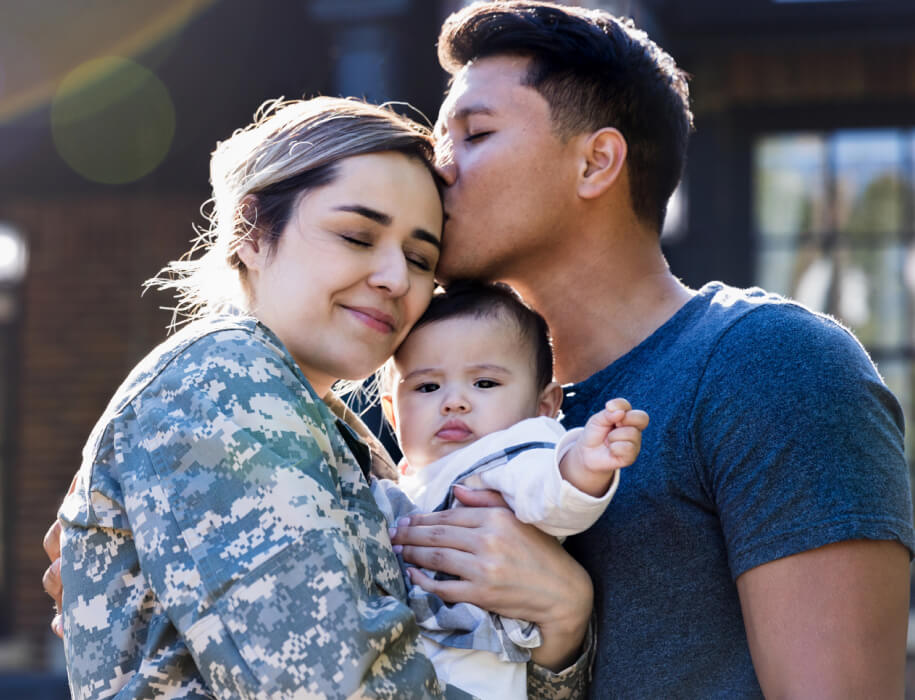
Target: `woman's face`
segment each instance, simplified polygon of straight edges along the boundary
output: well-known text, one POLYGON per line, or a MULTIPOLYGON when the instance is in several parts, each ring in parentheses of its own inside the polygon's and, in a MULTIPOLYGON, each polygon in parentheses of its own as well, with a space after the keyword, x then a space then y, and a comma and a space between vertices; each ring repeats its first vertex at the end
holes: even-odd
POLYGON ((238 252, 246 267, 253 314, 281 339, 317 393, 323 396, 337 379, 360 379, 369 375, 390 356, 425 309, 434 287, 433 275, 439 254, 442 225, 442 207, 432 176, 420 161, 395 152, 353 156, 339 162, 336 180, 301 196, 273 249, 255 240, 246 242, 238 252))

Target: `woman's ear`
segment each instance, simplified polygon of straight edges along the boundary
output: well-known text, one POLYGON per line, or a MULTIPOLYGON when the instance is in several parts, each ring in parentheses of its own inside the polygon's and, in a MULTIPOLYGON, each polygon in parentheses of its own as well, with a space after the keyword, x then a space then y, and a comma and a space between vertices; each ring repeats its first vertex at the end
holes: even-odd
POLYGON ((262 239, 263 234, 256 224, 257 215, 256 208, 257 201, 255 195, 248 195, 241 201, 239 217, 248 230, 235 253, 249 272, 261 270, 266 259, 267 247, 262 239))
POLYGON ((539 398, 538 409, 538 416, 545 416, 554 418, 558 415, 563 399, 563 393, 561 385, 557 382, 553 381, 542 390, 539 398))
POLYGON ((392 429, 396 431, 396 420, 395 413, 393 409, 393 395, 389 393, 383 393, 381 396, 381 406, 384 417, 390 425, 392 429))
POLYGON ((628 150, 626 140, 617 128, 608 127, 597 130, 588 136, 584 144, 584 159, 578 191, 579 195, 586 199, 592 199, 600 196, 619 180, 628 150))

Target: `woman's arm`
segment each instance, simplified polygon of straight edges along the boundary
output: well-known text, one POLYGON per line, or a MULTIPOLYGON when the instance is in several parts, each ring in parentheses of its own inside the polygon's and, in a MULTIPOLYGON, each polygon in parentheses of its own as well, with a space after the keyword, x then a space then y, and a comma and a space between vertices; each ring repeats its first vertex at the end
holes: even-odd
MULTIPOLYGON (((207 685, 218 697, 291 696, 305 688, 312 694, 383 696, 390 687, 412 688, 418 696, 441 696, 432 666, 420 650, 412 614, 403 601, 403 583, 381 519, 359 467, 336 431, 335 418, 301 386, 294 367, 221 337, 219 348, 202 348, 184 363, 185 370, 166 373, 131 403, 113 434, 123 453, 111 463, 131 527, 143 580, 189 650, 207 685)), ((66 573, 72 563, 64 536, 64 591, 73 598, 88 592, 72 590, 66 573)), ((112 481, 100 473, 99 485, 112 481)))
POLYGON ((494 506, 501 501, 497 494, 456 487, 455 493, 464 504, 479 507, 455 509, 410 517, 409 525, 399 525, 393 542, 401 547, 406 560, 421 567, 459 576, 458 580, 434 580, 413 569, 413 581, 448 602, 466 601, 505 616, 531 620, 541 627, 544 644, 534 651, 533 661, 553 671, 567 667, 581 655, 593 603, 593 588, 587 573, 553 538, 534 527, 518 522, 507 508, 494 506))
POLYGON ((165 542, 141 553, 142 567, 162 599, 174 601, 169 614, 199 661, 203 674, 219 696, 243 696, 269 690, 286 696, 305 686, 315 693, 380 695, 391 684, 420 689, 432 696, 440 694, 432 666, 420 652, 412 614, 403 601, 399 567, 388 545, 384 522, 373 505, 367 483, 335 428, 335 418, 300 386, 288 367, 277 366, 282 382, 263 369, 264 357, 250 363, 262 370, 239 376, 235 366, 224 372, 220 358, 199 357, 201 391, 182 406, 146 407, 145 416, 160 415, 143 433, 156 434, 172 427, 184 415, 193 426, 165 455, 149 455, 162 489, 174 495, 169 516, 150 524, 159 539, 170 534, 188 547, 178 563, 165 542), (200 593, 192 598, 172 573, 176 568, 195 573, 200 593))

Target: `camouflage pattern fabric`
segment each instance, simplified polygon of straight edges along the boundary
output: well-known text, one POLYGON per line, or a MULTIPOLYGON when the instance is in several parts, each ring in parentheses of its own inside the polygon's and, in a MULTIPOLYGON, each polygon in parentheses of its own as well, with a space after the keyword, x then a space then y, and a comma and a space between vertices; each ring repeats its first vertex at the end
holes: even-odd
POLYGON ((124 382, 88 440, 75 494, 62 505, 65 650, 74 698, 127 697, 241 698, 440 697, 445 694, 417 643, 417 631, 383 521, 361 470, 336 429, 336 416, 314 395, 300 371, 278 340, 254 321, 222 319, 193 324, 154 351, 124 382))
MULTIPOLYGON (((405 591, 382 517, 371 497, 366 476, 337 429, 337 417, 317 398, 284 346, 255 320, 221 317, 191 324, 148 356, 119 388, 86 444, 77 487, 61 508, 65 648, 73 698, 399 698, 468 697, 461 690, 440 687, 430 662, 419 649, 415 619, 405 603, 405 591)), ((545 672, 543 678, 569 688, 575 683, 545 672)))
POLYGON ((528 697, 531 700, 574 700, 587 697, 592 679, 595 654, 595 620, 592 614, 592 620, 587 631, 582 652, 575 662, 561 672, 554 673, 536 664, 528 663, 527 683, 528 697))

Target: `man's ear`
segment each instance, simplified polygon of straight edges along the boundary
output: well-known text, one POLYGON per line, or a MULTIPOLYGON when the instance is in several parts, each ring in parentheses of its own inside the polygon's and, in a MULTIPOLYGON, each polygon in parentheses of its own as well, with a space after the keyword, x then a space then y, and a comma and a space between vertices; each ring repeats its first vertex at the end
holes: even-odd
POLYGON ((582 198, 592 199, 600 196, 619 180, 628 151, 626 140, 617 128, 607 127, 598 130, 589 135, 584 144, 584 158, 578 192, 582 198))
POLYGON ((538 415, 555 418, 558 414, 563 400, 563 393, 561 385, 557 382, 553 381, 544 388, 540 394, 538 406, 538 415))
POLYGON ((393 395, 389 393, 383 393, 381 396, 381 406, 384 417, 390 425, 392 429, 396 431, 396 422, 395 413, 393 409, 393 395))

